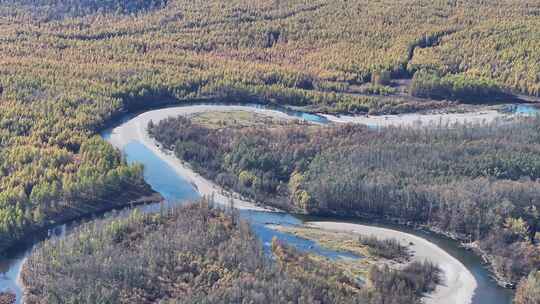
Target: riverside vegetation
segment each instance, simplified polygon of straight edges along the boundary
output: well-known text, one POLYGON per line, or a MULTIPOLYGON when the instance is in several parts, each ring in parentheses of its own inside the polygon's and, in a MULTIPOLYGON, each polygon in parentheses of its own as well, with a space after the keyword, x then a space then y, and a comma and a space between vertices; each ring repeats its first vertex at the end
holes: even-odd
POLYGON ((343 233, 332 231, 322 230, 317 228, 301 226, 277 226, 272 229, 298 236, 305 239, 309 239, 315 241, 323 247, 340 251, 349 252, 364 257, 371 257, 377 259, 382 259, 391 260, 397 262, 404 262, 409 260, 411 256, 409 248, 400 244, 398 240, 394 239, 380 239, 375 236, 352 235, 348 233, 343 233))
POLYGON ((405 112, 447 105, 445 101, 419 100, 393 96, 393 78, 411 77, 419 71, 431 77, 413 77, 413 95, 462 100, 466 92, 466 102, 476 101, 479 92, 498 95, 514 92, 538 96, 539 92, 539 3, 533 0, 461 1, 371 1, 361 0, 345 1, 261 0, 253 1, 115 0, 107 1, 85 0, 2 0, 0 7, 0 249, 4 249, 34 230, 65 218, 67 214, 75 216, 88 211, 111 207, 110 196, 129 185, 134 198, 149 191, 141 181, 140 168, 126 166, 115 151, 93 136, 121 114, 166 103, 177 103, 187 100, 252 101, 311 107, 323 111, 363 113, 405 112), (349 94, 350 87, 373 82, 365 91, 371 94, 349 94))
POLYGON ((511 123, 497 123, 486 125, 464 125, 451 128, 396 128, 374 129, 358 125, 341 125, 319 126, 297 123, 235 127, 198 123, 198 118, 176 117, 149 124, 149 133, 166 148, 173 150, 178 157, 188 162, 201 174, 226 188, 234 190, 261 203, 292 211, 311 214, 366 215, 399 219, 436 228, 454 233, 467 241, 477 241, 482 249, 494 256, 494 266, 498 273, 515 282, 540 267, 540 251, 538 247, 537 232, 540 227, 540 184, 537 180, 540 176, 540 118, 532 118, 511 123))
POLYGON ((515 300, 515 304, 527 304, 540 303, 540 270, 535 272, 531 272, 528 277, 524 278, 520 283, 517 290, 515 300))
POLYGON ((22 275, 27 303, 262 303, 360 303, 373 304, 396 303, 420 303, 420 295, 432 290, 439 280, 437 267, 429 263, 412 263, 401 270, 394 270, 387 267, 374 267, 370 269, 366 284, 360 285, 356 279, 333 267, 332 262, 299 252, 274 239, 270 253, 265 253, 248 225, 234 213, 215 208, 210 202, 204 200, 198 203, 154 214, 131 213, 128 217, 99 220, 81 226, 73 233, 62 239, 45 241, 36 248, 24 267, 22 275))

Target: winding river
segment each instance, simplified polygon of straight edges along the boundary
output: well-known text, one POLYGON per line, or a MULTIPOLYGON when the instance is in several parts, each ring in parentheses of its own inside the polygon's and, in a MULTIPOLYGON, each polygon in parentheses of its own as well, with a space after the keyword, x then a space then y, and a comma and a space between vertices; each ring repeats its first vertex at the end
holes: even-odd
MULTIPOLYGON (((173 205, 179 204, 199 198, 199 188, 182 173, 177 170, 154 150, 149 148, 141 142, 125 138, 125 142, 121 145, 121 149, 129 163, 142 163, 145 167, 144 177, 148 184, 166 199, 166 204, 173 205)), ((408 233, 422 238, 437 246, 464 265, 474 277, 477 285, 471 303, 476 304, 510 304, 513 295, 512 291, 501 288, 490 278, 490 274, 483 266, 480 258, 471 252, 461 248, 458 243, 444 237, 399 226, 392 226, 369 223, 363 223, 352 220, 350 222, 372 226, 378 226, 408 233)), ((302 250, 325 256, 331 259, 345 258, 360 258, 353 255, 326 249, 319 246, 314 242, 267 228, 268 224, 281 225, 297 225, 306 222, 320 221, 346 222, 342 219, 338 219, 296 216, 283 213, 241 208, 240 214, 249 221, 265 247, 269 248, 271 240, 274 236, 302 250)), ((0 291, 11 291, 17 293, 17 303, 20 303, 21 289, 17 281, 24 260, 30 253, 32 248, 41 241, 51 236, 62 237, 78 224, 76 222, 66 225, 61 225, 50 230, 29 240, 7 253, 0 260, 0 291)), ((279 117, 301 119, 315 123, 326 123, 330 121, 339 121, 343 118, 333 117, 325 117, 312 114, 257 105, 246 104, 242 106, 226 105, 207 105, 202 107, 209 107, 213 110, 228 110, 241 109, 260 112, 271 111, 279 117)), ((120 135, 113 132, 117 129, 136 120, 136 115, 126 115, 116 126, 103 132, 102 136, 112 143, 112 137, 120 135)), ((187 105, 163 109, 160 111, 167 111, 168 116, 174 116, 200 106, 187 105)), ((157 204, 138 207, 148 212, 156 211, 161 207, 157 204)), ((536 112, 536 109, 520 106, 516 112, 530 114, 536 112)), ((353 122, 366 123, 361 120, 353 122)))

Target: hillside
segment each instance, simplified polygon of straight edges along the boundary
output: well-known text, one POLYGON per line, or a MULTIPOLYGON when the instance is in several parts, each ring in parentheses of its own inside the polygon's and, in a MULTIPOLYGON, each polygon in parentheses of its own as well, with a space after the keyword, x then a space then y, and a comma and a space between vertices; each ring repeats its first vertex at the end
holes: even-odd
MULTIPOLYGON (((415 98, 395 91, 396 79, 410 78, 419 70, 445 80, 434 82, 442 85, 449 99, 460 99, 464 92, 488 92, 498 99, 512 92, 539 96, 539 18, 540 4, 536 1, 429 1, 425 0, 283 1, 180 1, 5 0, 0 2, 0 231, 2 250, 33 230, 59 220, 65 212, 77 213, 111 207, 109 196, 127 185, 133 190, 133 199, 148 192, 141 180, 141 168, 128 167, 111 147, 93 136, 121 114, 167 103, 178 103, 187 100, 254 101, 296 106, 307 106, 314 110, 357 113, 405 112, 452 106, 450 102, 415 98)), ((425 96, 436 97, 429 82, 418 81, 416 86, 428 90, 425 96)))

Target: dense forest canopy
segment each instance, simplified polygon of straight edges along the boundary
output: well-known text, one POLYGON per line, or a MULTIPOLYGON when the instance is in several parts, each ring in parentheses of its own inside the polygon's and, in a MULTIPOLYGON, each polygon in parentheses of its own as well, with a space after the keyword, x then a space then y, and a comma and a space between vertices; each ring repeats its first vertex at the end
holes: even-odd
POLYGON ((78 17, 92 14, 101 13, 130 14, 130 13, 145 12, 152 9, 162 8, 166 6, 168 0, 1 0, 0 4, 11 5, 15 8, 20 7, 33 13, 35 17, 41 17, 49 19, 58 19, 70 17, 78 17))
POLYGON ((528 277, 524 278, 520 283, 517 290, 516 295, 514 302, 516 304, 529 304, 540 303, 540 271, 536 271, 531 273, 528 277))
POLYGON ((306 106, 325 111, 359 113, 405 112, 444 106, 446 102, 390 96, 392 79, 412 76, 417 70, 476 84, 488 83, 491 89, 539 95, 540 49, 539 2, 534 0, 452 1, 410 0, 406 1, 328 0, 187 1, 183 0, 158 1, 28 0, 2 0, 0 4, 0 240, 0 249, 32 230, 58 220, 67 212, 75 213, 112 206, 106 196, 129 185, 133 195, 145 192, 140 168, 130 167, 107 144, 93 136, 106 125, 123 113, 162 104, 200 99, 269 102, 297 106, 306 106), (374 82, 363 94, 350 93, 351 87, 374 82))
POLYGON ((537 233, 540 228, 540 118, 533 118, 512 123, 502 122, 489 125, 466 125, 449 128, 388 128, 379 130, 357 125, 321 126, 298 124, 233 128, 226 126, 214 128, 198 123, 196 118, 177 117, 164 120, 150 126, 149 131, 165 148, 174 150, 178 157, 191 163, 195 169, 221 185, 266 204, 309 214, 365 215, 399 219, 454 233, 464 241, 478 241, 481 248, 493 255, 496 269, 510 280, 517 281, 540 266, 540 255, 537 233))
POLYGON ((36 249, 24 267, 22 279, 26 287, 26 303, 158 303, 299 303, 329 303, 373 304, 396 303, 409 304, 420 303, 421 294, 433 290, 433 285, 438 282, 437 267, 429 263, 412 262, 400 270, 374 266, 366 279, 371 283, 364 286, 338 269, 328 260, 314 257, 297 251, 276 240, 272 242, 271 257, 265 253, 247 223, 241 220, 235 215, 214 208, 207 201, 154 215, 132 213, 128 218, 103 220, 82 226, 74 233, 60 240, 49 240, 36 249))

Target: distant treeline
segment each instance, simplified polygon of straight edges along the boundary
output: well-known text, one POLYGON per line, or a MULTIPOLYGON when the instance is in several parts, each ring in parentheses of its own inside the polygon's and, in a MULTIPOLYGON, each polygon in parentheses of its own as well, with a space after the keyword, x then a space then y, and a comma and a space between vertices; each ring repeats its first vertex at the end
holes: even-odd
POLYGON ((168 0, 1 0, 0 5, 6 5, 6 4, 22 6, 29 11, 35 14, 36 17, 42 17, 50 19, 59 19, 67 17, 79 17, 98 13, 103 14, 111 13, 116 14, 128 14, 149 11, 147 10, 162 8, 166 6, 168 0))
POLYGON ((415 73, 409 88, 411 95, 424 98, 430 98, 439 100, 446 99, 474 103, 484 102, 491 103, 504 101, 508 102, 512 100, 512 95, 506 92, 494 81, 488 78, 479 78, 462 75, 453 75, 441 76, 436 73, 423 70, 415 73))
POLYGON ((223 186, 263 203, 285 209, 313 214, 366 215, 398 219, 418 224, 426 224, 455 234, 467 241, 478 240, 483 248, 497 257, 496 269, 515 282, 540 266, 540 252, 537 246, 537 232, 540 228, 540 132, 540 119, 534 118, 514 123, 469 126, 465 125, 448 128, 391 128, 376 130, 357 125, 328 126, 292 125, 281 127, 234 128, 209 129, 182 117, 164 120, 150 127, 150 134, 167 148, 173 149, 178 157, 191 163, 199 172, 223 186))
POLYGON ((33 251, 23 269, 22 280, 26 287, 26 303, 156 303, 254 303, 259 304, 276 303, 330 303, 373 304, 396 303, 408 304, 418 303, 423 293, 430 292, 439 281, 439 269, 430 263, 413 263, 401 270, 373 267, 368 276, 370 284, 363 286, 334 267, 330 261, 311 258, 276 240, 272 244, 273 260, 266 255, 247 223, 241 220, 237 216, 212 207, 211 203, 203 201, 199 203, 152 215, 134 212, 127 218, 101 220, 84 225, 63 239, 46 241, 33 251))

